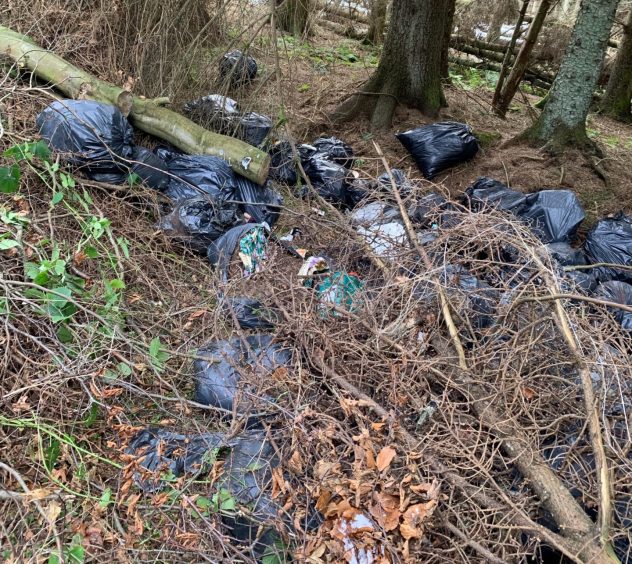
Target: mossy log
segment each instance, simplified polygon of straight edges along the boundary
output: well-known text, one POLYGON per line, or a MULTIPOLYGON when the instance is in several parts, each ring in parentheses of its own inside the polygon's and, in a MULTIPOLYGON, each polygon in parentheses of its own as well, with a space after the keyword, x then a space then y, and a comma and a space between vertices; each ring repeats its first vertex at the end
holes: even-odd
POLYGON ((76 99, 90 99, 118 106, 136 128, 168 142, 188 154, 205 154, 217 156, 226 160, 235 172, 259 184, 263 184, 267 177, 271 159, 268 154, 240 140, 212 132, 194 123, 180 114, 164 107, 165 99, 152 100, 132 95, 123 89, 103 81, 72 65, 59 56, 36 45, 33 40, 6 27, 0 26, 0 56, 8 57, 20 68, 28 69, 41 80, 49 83, 69 98, 76 99))

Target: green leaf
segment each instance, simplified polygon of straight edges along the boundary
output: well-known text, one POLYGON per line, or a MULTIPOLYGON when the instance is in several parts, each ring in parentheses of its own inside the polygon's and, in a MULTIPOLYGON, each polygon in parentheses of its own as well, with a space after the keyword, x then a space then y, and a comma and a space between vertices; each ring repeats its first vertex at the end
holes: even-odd
POLYGON ((1 239, 0 242, 0 250, 6 250, 21 246, 20 245, 20 244, 17 240, 11 239, 1 239))
POLYGON ((48 564, 60 564, 60 560, 59 556, 55 553, 52 553, 49 555, 48 564))
POLYGON ((60 173, 60 177, 61 183, 64 188, 74 188, 75 186, 75 181, 73 177, 64 173, 60 173))
POLYGON ((8 194, 17 192, 19 188, 19 183, 21 175, 19 165, 15 164, 8 167, 0 167, 0 193, 8 194))
POLYGON ((86 427, 90 427, 97 421, 99 413, 98 405, 96 403, 92 403, 89 412, 87 416, 83 421, 83 423, 86 427))
POLYGON ((91 246, 86 246, 83 250, 83 251, 88 258, 94 259, 98 258, 99 254, 97 249, 95 247, 91 246))
POLYGON ((26 159, 31 160, 34 156, 44 161, 48 160, 51 154, 50 150, 46 142, 42 140, 35 142, 26 142, 21 144, 15 145, 4 152, 4 157, 12 157, 21 160, 26 159))
POLYGON ((150 356, 153 358, 157 357, 158 353, 160 352, 160 348, 161 344, 160 339, 157 337, 153 339, 152 340, 150 344, 149 351, 150 356))
POLYGON ((4 296, 0 296, 0 315, 5 315, 9 313, 8 297, 4 296))
POLYGON ((119 245, 120 246, 122 251, 125 258, 128 259, 130 258, 128 243, 126 239, 122 237, 118 237, 116 240, 119 245))
POLYGON ((201 496, 196 499, 196 505, 201 509, 208 509, 212 506, 212 502, 206 497, 201 496))
POLYGON ((117 369, 119 373, 123 376, 131 376, 132 372, 132 370, 129 365, 123 362, 121 362, 117 365, 117 369))
POLYGON ((106 488, 103 493, 100 499, 99 504, 100 508, 105 508, 109 505, 111 500, 112 492, 110 488, 106 488))
POLYGON ((132 186, 137 185, 142 183, 140 176, 137 174, 132 172, 128 175, 127 180, 129 186, 132 186))
POLYGON ((80 534, 73 535, 71 548, 67 551, 67 562, 74 564, 83 564, 85 560, 85 550, 82 544, 83 540, 80 534))
POLYGON ((57 460, 61 452, 60 442, 56 439, 50 437, 49 446, 43 450, 44 459, 43 462, 46 469, 50 472, 52 471, 57 460))
POLYGON ((63 192, 56 192, 55 194, 54 192, 52 199, 51 198, 51 203, 53 206, 58 204, 59 203, 63 200, 64 196, 63 192))
POLYGON ((73 336, 71 332, 66 325, 61 325, 56 332, 57 337, 61 343, 69 343, 73 341, 73 336))
POLYGON ((126 288, 124 282, 119 279, 114 279, 109 282, 109 283, 112 289, 119 290, 126 288))

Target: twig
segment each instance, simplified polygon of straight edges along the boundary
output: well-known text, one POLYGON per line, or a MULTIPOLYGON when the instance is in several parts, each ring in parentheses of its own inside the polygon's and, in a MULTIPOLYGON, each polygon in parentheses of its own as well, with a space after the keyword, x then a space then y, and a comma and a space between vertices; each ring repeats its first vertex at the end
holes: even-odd
POLYGON ((571 271, 589 269, 597 268, 602 267, 612 268, 622 270, 632 271, 632 265, 628 265, 612 263, 601 262, 588 265, 580 265, 566 266, 562 269, 567 272, 571 271))
POLYGON ((625 311, 632 312, 632 306, 606 300, 575 294, 549 294, 551 295, 539 296, 529 296, 520 298, 512 303, 511 308, 512 308, 523 303, 531 302, 554 301, 558 302, 565 299, 572 300, 581 301, 598 305, 621 309, 625 311))

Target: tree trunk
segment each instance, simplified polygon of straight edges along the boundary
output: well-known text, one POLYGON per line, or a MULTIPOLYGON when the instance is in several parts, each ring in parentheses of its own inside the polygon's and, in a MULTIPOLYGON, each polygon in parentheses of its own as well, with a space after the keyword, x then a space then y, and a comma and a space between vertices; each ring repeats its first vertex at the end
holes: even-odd
POLYGON ((445 40, 446 21, 453 12, 454 0, 393 0, 391 19, 380 63, 374 74, 361 89, 340 105, 334 114, 334 119, 338 121, 350 120, 360 113, 371 114, 372 129, 382 129, 390 126, 395 108, 398 102, 417 109, 434 118, 445 103, 441 82, 442 65, 444 61, 444 52, 448 47, 445 40))
POLYGON ((497 42, 502 33, 502 25, 506 22, 514 21, 518 15, 518 11, 517 0, 497 0, 496 4, 489 27, 486 39, 487 42, 492 43, 497 42))
POLYGON ((509 69, 510 63, 514 53, 514 49, 521 32, 523 22, 531 0, 523 0, 522 4, 515 26, 510 43, 507 47, 504 55, 503 62, 499 75, 492 102, 492 106, 496 105, 502 91, 504 84, 506 75, 509 69))
POLYGON ((449 52, 452 35, 454 28, 454 16, 456 8, 456 1, 449 2, 447 15, 445 19, 442 53, 441 68, 441 77, 445 83, 451 83, 449 71, 449 52))
POLYGON ((532 52, 551 4, 551 0, 542 0, 541 4, 535 17, 531 23, 527 36, 510 73, 492 108, 497 115, 504 117, 524 75, 532 52))
POLYGON ((296 36, 305 36, 308 32, 309 17, 311 6, 311 0, 276 0, 277 6, 276 18, 279 29, 290 33, 296 36))
POLYGON ((624 121, 632 121, 631 105, 632 93, 632 10, 630 10, 626 23, 624 27, 623 37, 621 41, 601 105, 602 112, 616 119, 624 121))
POLYGON ((521 136, 540 145, 544 145, 552 152, 560 152, 568 146, 573 145, 583 148, 595 147, 587 136, 585 122, 599 76, 616 11, 618 0, 583 0, 568 47, 556 78, 549 93, 549 99, 538 121, 521 136))
POLYGON ((77 99, 85 98, 118 106, 130 119, 131 123, 139 129, 167 141, 187 153, 213 155, 225 159, 234 171, 260 184, 266 181, 270 163, 270 155, 237 139, 214 133, 201 127, 177 113, 160 106, 157 100, 138 98, 121 88, 100 80, 76 67, 54 54, 39 47, 28 37, 17 33, 0 25, 0 56, 6 56, 21 67, 28 69, 41 80, 50 84, 70 98, 77 99))
POLYGON ((367 40, 375 45, 381 44, 383 42, 386 20, 386 16, 388 4, 388 0, 370 0, 370 5, 369 28, 367 35, 367 40))

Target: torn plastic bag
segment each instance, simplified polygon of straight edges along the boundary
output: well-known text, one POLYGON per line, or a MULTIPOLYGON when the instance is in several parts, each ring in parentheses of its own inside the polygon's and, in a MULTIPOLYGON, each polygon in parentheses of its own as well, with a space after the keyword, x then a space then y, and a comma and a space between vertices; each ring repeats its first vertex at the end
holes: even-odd
POLYGON ((429 193, 419 198, 412 204, 408 210, 408 214, 412 222, 424 228, 432 227, 433 220, 436 220, 439 212, 448 208, 449 204, 442 195, 435 193, 429 193))
POLYGON ((516 212, 524 206, 526 198, 525 194, 512 190, 501 182, 485 177, 481 177, 475 181, 473 185, 467 188, 465 192, 467 203, 473 211, 480 211, 489 206, 504 211, 516 212))
POLYGON ((204 197, 181 200, 176 203, 174 209, 159 222, 158 226, 166 235, 190 249, 201 254, 206 254, 210 243, 215 240, 234 227, 243 223, 244 220, 236 205, 219 200, 214 200, 204 197))
POLYGON ((376 224, 366 227, 362 226, 358 226, 356 230, 364 239, 372 249, 376 255, 386 257, 391 259, 395 257, 402 246, 406 245, 407 237, 404 225, 399 221, 393 221, 388 223, 376 224))
POLYGON ((239 50, 235 50, 225 54, 220 61, 219 66, 219 73, 222 78, 227 78, 234 87, 252 82, 256 77, 258 69, 257 63, 255 59, 239 50))
POLYGON ((291 186, 296 185, 298 178, 298 174, 290 142, 284 140, 276 143, 272 146, 269 152, 271 158, 271 162, 269 176, 274 181, 291 186))
POLYGON ((274 328, 274 322, 278 321, 276 313, 263 305, 260 301, 252 298, 244 297, 227 297, 222 300, 222 307, 226 314, 227 319, 232 320, 231 309, 234 313, 238 323, 242 329, 253 329, 270 330, 274 328))
MULTIPOLYGON (((632 217, 620 213, 614 217, 601 219, 587 236, 584 247, 587 257, 591 263, 608 263, 632 266, 632 217)), ((632 283, 632 270, 626 270, 609 267, 596 267, 595 272, 600 281, 620 280, 632 283)))
MULTIPOLYGON (((395 168, 390 170, 401 197, 407 197, 411 192, 413 187, 409 181, 405 173, 400 169, 395 168)), ((392 187, 391 180, 387 172, 385 172, 378 177, 378 186, 388 193, 392 193, 392 187)))
POLYGON ((268 186, 270 185, 261 186, 244 177, 236 174, 234 177, 236 186, 235 195, 236 200, 243 203, 239 204, 243 211, 246 213, 258 223, 266 223, 272 228, 278 219, 283 203, 283 199, 282 195, 268 186))
POLYGON ((219 157, 207 155, 190 155, 182 154, 172 156, 167 162, 168 170, 171 176, 168 187, 164 192, 169 197, 175 201, 208 195, 212 198, 220 200, 235 200, 235 176, 227 162, 219 157))
POLYGON ((597 279, 593 273, 587 271, 578 270, 574 271, 569 271, 564 273, 564 278, 570 280, 578 288, 586 293, 592 293, 598 285, 597 279))
POLYGON ((136 473, 134 477, 137 484, 143 491, 152 492, 157 491, 165 486, 169 477, 178 477, 188 474, 194 477, 210 470, 213 460, 207 455, 216 450, 229 447, 235 444, 236 440, 227 441, 224 435, 217 433, 208 433, 197 435, 186 435, 158 428, 149 428, 139 432, 131 441, 126 451, 127 454, 135 455, 141 458, 140 466, 155 475, 147 476, 136 473))
POLYGON ((444 170, 472 159, 478 151, 479 147, 478 142, 470 127, 466 124, 446 121, 433 124, 396 134, 397 138, 410 153, 418 167, 427 179, 431 179, 444 170))
POLYGON ((328 160, 332 161, 343 166, 348 169, 352 168, 354 161, 354 152, 350 145, 349 145, 340 139, 333 137, 321 137, 314 141, 312 145, 316 148, 321 155, 328 160))
POLYGON ((352 209, 365 200, 375 191, 375 184, 371 181, 360 177, 359 173, 355 171, 350 171, 350 177, 347 177, 346 186, 346 204, 349 209, 352 209))
POLYGON ((565 242, 559 242, 555 243, 550 243, 546 245, 546 247, 551 255, 557 263, 563 266, 569 266, 586 265, 586 258, 582 249, 578 248, 578 249, 571 247, 569 243, 565 242))
POLYGON ((260 146, 266 139, 272 129, 273 124, 270 117, 253 112, 247 112, 237 119, 233 119, 231 126, 236 128, 235 136, 248 143, 255 146, 260 146))
POLYGON ((519 210, 513 210, 516 215, 528 224, 531 230, 545 243, 572 242, 579 226, 585 217, 584 211, 575 194, 568 190, 543 190, 526 196, 524 207, 519 210))
MULTIPOLYGON (((612 280, 604 282, 598 285, 595 291, 595 296, 613 302, 629 306, 632 306, 632 285, 625 282, 612 280)), ((609 308, 613 313, 616 319, 621 325, 623 329, 632 332, 632 313, 618 308, 609 308)))
POLYGON ((250 415, 255 411, 265 412, 265 403, 272 401, 259 390, 241 386, 241 372, 245 370, 253 370, 258 382, 280 367, 289 365, 292 356, 290 350, 272 342, 272 336, 261 334, 247 337, 248 348, 239 337, 231 340, 218 340, 210 342, 198 351, 197 356, 205 359, 198 358, 194 361, 195 383, 194 401, 232 412, 234 408, 237 414, 248 416, 249 425, 256 423, 259 417, 250 415), (253 405, 258 406, 253 410, 253 405))
POLYGON ((130 173, 137 175, 143 183, 152 188, 163 192, 168 186, 170 179, 168 172, 168 166, 164 160, 150 150, 143 147, 135 147, 131 157, 132 163, 130 169, 130 173))
POLYGON ((126 178, 128 166, 126 161, 132 157, 133 145, 133 129, 119 109, 112 105, 88 100, 63 100, 53 102, 37 116, 36 123, 41 136, 45 139, 53 152, 60 153, 66 161, 75 166, 84 174, 90 178, 95 174, 123 174, 123 182, 126 178))
POLYGON ((350 215, 351 223, 366 227, 376 224, 384 224, 389 223, 395 220, 402 220, 398 210, 392 206, 379 202, 373 202, 355 209, 350 215))
POLYGON ((248 276, 261 270, 263 261, 267 258, 266 251, 266 244, 269 234, 269 230, 265 224, 255 224, 250 223, 234 227, 208 246, 207 257, 213 266, 217 268, 223 281, 228 280, 228 271, 233 254, 239 246, 239 253, 243 268, 243 275, 248 276))

